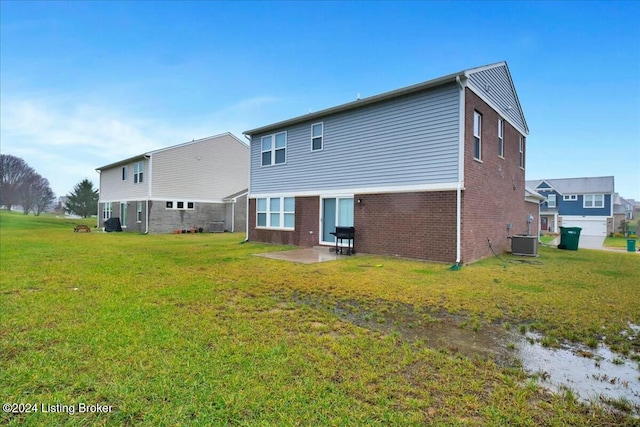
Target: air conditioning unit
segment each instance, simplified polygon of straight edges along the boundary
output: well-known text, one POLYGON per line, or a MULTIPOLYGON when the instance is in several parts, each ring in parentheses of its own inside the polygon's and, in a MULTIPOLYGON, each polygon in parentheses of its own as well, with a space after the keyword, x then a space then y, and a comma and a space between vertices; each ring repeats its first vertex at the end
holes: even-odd
POLYGON ((209 232, 213 233, 218 232, 224 232, 224 225, 225 225, 224 221, 217 221, 213 222, 209 222, 209 232))
POLYGON ((532 256, 537 257, 537 246, 538 240, 537 236, 519 235, 515 235, 511 237, 512 254, 515 255, 528 256, 532 256))

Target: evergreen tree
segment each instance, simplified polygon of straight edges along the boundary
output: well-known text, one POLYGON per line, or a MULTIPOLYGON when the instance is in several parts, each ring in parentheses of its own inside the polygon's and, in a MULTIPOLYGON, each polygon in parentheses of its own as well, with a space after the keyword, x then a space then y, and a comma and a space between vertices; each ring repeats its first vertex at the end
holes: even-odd
POLYGON ((81 216, 85 218, 95 214, 97 214, 98 196, 98 190, 94 188, 92 182, 85 178, 75 186, 73 192, 68 195, 68 200, 66 204, 65 211, 71 213, 81 216))

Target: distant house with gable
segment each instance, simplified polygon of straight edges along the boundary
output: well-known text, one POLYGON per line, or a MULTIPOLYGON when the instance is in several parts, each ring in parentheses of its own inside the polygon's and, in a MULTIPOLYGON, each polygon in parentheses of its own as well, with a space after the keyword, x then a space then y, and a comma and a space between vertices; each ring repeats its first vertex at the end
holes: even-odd
POLYGON ((540 217, 540 231, 545 232, 559 232, 559 227, 582 227, 581 235, 600 236, 604 237, 615 231, 614 215, 615 193, 614 176, 605 176, 601 177, 592 177, 530 180, 526 182, 527 186, 546 198, 541 206, 540 217))
POLYGON ((100 186, 98 215, 101 227, 111 217, 118 217, 124 231, 156 233, 167 233, 177 230, 203 229, 203 231, 244 231, 246 227, 246 203, 248 180, 249 146, 230 133, 218 135, 144 153, 97 168, 100 178, 100 186))

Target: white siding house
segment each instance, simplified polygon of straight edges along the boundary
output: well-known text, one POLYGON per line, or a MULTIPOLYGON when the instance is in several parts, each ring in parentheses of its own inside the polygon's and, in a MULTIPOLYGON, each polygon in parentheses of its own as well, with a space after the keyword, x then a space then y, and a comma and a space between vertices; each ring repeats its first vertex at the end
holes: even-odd
POLYGON ((202 229, 208 231, 213 228, 217 231, 244 231, 246 222, 244 205, 248 186, 249 146, 230 133, 226 133, 144 153, 97 168, 100 178, 99 218, 100 226, 109 218, 118 217, 125 231, 164 233, 179 230, 202 229))

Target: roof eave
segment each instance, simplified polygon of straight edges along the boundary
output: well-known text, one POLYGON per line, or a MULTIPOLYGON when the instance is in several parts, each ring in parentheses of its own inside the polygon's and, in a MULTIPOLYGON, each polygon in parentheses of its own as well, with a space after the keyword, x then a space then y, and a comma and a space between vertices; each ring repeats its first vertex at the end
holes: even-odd
POLYGON ((446 84, 455 82, 457 78, 465 77, 465 71, 461 71, 431 80, 387 92, 336 106, 313 113, 311 113, 250 130, 244 131, 243 134, 249 136, 266 132, 291 125, 329 115, 358 108, 376 103, 410 94, 446 84))

